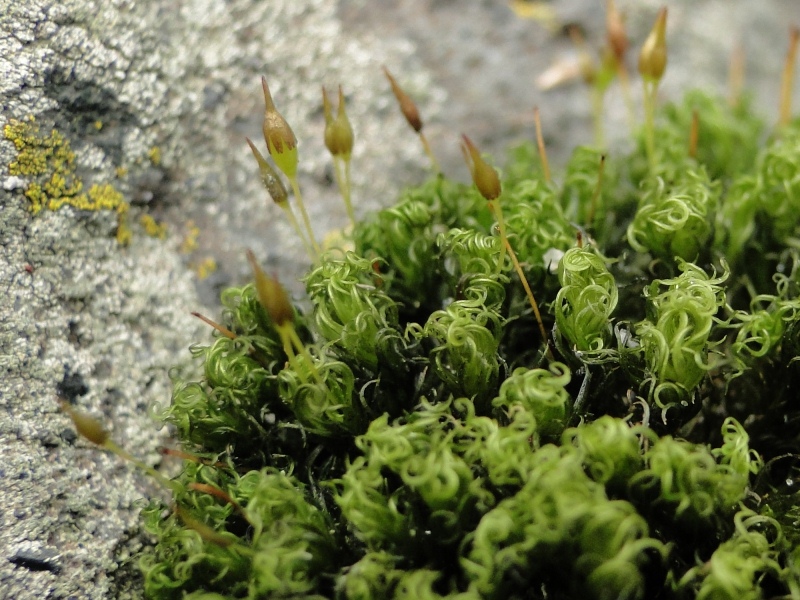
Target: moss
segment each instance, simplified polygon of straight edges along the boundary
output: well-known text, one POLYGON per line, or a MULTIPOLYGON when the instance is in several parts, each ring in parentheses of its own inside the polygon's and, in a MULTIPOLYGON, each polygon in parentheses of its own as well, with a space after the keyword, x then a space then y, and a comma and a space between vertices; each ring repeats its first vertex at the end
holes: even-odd
MULTIPOLYGON (((177 480, 176 512, 154 501, 144 514, 159 543, 142 561, 150 597, 259 597, 284 594, 345 598, 379 597, 671 599, 793 595, 800 589, 792 518, 780 511, 794 497, 775 488, 763 462, 786 451, 775 437, 800 435, 800 415, 791 392, 800 380, 795 358, 800 320, 800 252, 786 241, 788 223, 764 228, 758 241, 781 251, 782 268, 774 269, 772 256, 755 255, 754 263, 726 262, 727 237, 713 234, 719 215, 736 214, 740 187, 751 175, 722 171, 712 145, 742 139, 723 118, 697 159, 688 157, 678 108, 668 107, 657 115, 656 174, 637 172, 650 162, 642 145, 627 155, 607 157, 609 177, 601 187, 606 213, 576 239, 571 221, 592 219, 598 153, 576 151, 560 184, 531 166, 531 150, 516 149, 501 186, 509 238, 543 307, 543 324, 555 347, 547 349, 496 232, 486 203, 474 189, 439 176, 403 193, 398 203, 356 224, 345 249, 330 249, 304 278, 311 310, 295 308, 276 325, 251 284, 223 292, 222 335, 193 351, 206 367, 202 380, 179 382, 163 419, 175 425, 185 451, 196 453, 177 480), (748 308, 733 308, 743 271, 773 268, 773 278, 748 283, 752 300, 748 308), (283 344, 284 328, 293 327, 303 353, 283 344), (784 394, 762 385, 769 378, 784 394)), ((758 153, 800 166, 792 129, 758 153)), ((730 110, 719 100, 693 93, 692 99, 709 113, 730 110)), ((197 228, 191 225, 184 246, 196 247, 197 228)))

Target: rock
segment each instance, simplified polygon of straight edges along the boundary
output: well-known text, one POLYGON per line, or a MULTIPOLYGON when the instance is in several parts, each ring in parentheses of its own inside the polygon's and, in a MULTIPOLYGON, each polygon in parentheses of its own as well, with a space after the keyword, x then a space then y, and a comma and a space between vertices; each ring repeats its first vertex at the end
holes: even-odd
MULTIPOLYGON (((57 550, 50 548, 31 548, 21 547, 7 560, 16 565, 32 571, 49 571, 57 575, 61 572, 60 560, 60 555, 57 550)), ((31 544, 25 544, 22 546, 28 546, 31 544)))

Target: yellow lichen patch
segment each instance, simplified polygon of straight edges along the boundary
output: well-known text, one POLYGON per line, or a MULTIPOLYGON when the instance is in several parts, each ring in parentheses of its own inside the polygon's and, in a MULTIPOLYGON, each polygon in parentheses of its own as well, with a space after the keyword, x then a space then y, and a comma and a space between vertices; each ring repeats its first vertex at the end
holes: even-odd
POLYGON ((74 166, 74 156, 65 140, 57 131, 53 130, 49 136, 40 136, 38 126, 32 116, 24 120, 10 120, 4 127, 3 132, 5 138, 13 143, 18 153, 17 160, 10 163, 9 168, 9 174, 19 176, 38 176, 49 172, 51 163, 70 169, 74 166))
POLYGON ((198 239, 200 231, 193 220, 189 220, 186 224, 186 232, 180 246, 180 253, 188 254, 194 251, 198 248, 198 239))
POLYGON ((556 12, 548 5, 544 2, 535 0, 511 0, 510 6, 512 10, 519 18, 532 20, 539 23, 550 31, 556 31, 559 26, 558 18, 556 12))
POLYGON ((211 257, 205 257, 202 261, 193 265, 193 269, 198 279, 203 280, 217 270, 217 265, 215 260, 211 257))
MULTIPOLYGON (((200 229, 196 224, 194 220, 188 220, 185 225, 185 231, 179 249, 182 254, 190 254, 196 251, 199 247, 198 239, 200 234, 200 229)), ((211 274, 217 270, 217 264, 213 257, 207 256, 201 259, 193 260, 188 264, 199 280, 204 280, 211 274)))
POLYGON ((127 246, 130 242, 132 238, 132 232, 127 221, 127 211, 118 215, 118 227, 116 237, 118 243, 123 246, 127 246))
POLYGON ((96 130, 100 131, 103 127, 103 123, 101 120, 97 120, 94 122, 94 126, 96 130))
POLYGON ((158 166, 161 161, 161 149, 157 146, 152 146, 148 151, 148 157, 150 161, 154 166, 158 166))
POLYGON ((9 174, 29 179, 23 195, 29 200, 31 212, 35 215, 45 208, 54 212, 64 206, 71 206, 77 209, 90 211, 113 210, 118 213, 118 227, 117 238, 120 243, 127 243, 132 235, 126 221, 128 205, 121 193, 111 184, 95 184, 85 193, 82 180, 75 173, 75 155, 68 140, 55 129, 47 135, 42 134, 33 116, 20 120, 10 119, 3 129, 4 137, 15 145, 17 157, 9 166, 9 174))
POLYGON ((145 214, 140 217, 140 222, 148 236, 160 239, 165 239, 167 235, 167 225, 164 221, 160 223, 151 216, 145 214))
POLYGON ((115 176, 118 178, 122 178, 126 176, 129 170, 125 167, 120 166, 115 169, 115 176))

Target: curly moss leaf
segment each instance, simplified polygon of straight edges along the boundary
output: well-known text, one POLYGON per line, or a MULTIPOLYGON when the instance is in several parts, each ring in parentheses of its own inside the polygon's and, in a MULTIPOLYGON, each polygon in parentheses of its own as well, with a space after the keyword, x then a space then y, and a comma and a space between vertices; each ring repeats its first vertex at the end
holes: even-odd
POLYGON ((570 370, 563 364, 553 362, 548 370, 542 369, 529 370, 524 368, 517 368, 501 385, 498 397, 492 402, 493 406, 502 409, 510 420, 515 421, 519 418, 515 410, 520 407, 531 414, 535 424, 536 446, 540 438, 549 441, 558 438, 565 426, 571 411, 571 399, 565 388, 571 378, 570 370))
POLYGON ((429 406, 426 411, 416 411, 404 419, 391 425, 382 419, 373 422, 366 434, 357 440, 357 444, 363 449, 371 467, 387 468, 397 474, 407 487, 417 493, 432 510, 456 509, 472 479, 470 467, 451 450, 451 441, 456 432, 445 433, 441 430, 442 420, 447 418, 448 403, 443 403, 435 407, 429 406))
POLYGON ((628 481, 643 468, 644 464, 642 453, 640 436, 642 432, 633 428, 625 421, 605 415, 583 426, 569 429, 562 436, 563 444, 574 446, 577 450, 587 473, 593 480, 605 485, 609 491, 619 493, 624 492, 628 481))
POLYGON ((199 481, 223 488, 246 512, 247 520, 254 530, 244 539, 227 530, 234 527, 233 506, 221 503, 209 494, 187 493, 179 502, 187 504, 192 515, 202 515, 205 524, 234 543, 227 547, 203 539, 199 532, 187 526, 174 514, 162 519, 162 506, 152 504, 145 510, 147 529, 160 536, 152 556, 142 559, 148 598, 183 598, 182 590, 204 597, 202 593, 229 593, 236 597, 255 598, 306 594, 318 588, 320 574, 337 570, 342 556, 336 550, 338 544, 331 535, 332 526, 328 515, 309 503, 297 481, 270 469, 250 472, 240 477, 233 475, 222 476, 214 469, 193 464, 182 477, 186 481, 199 481))
POLYGON ((800 219, 798 215, 800 211, 800 139, 800 128, 787 130, 769 146, 759 157, 757 173, 759 177, 758 206, 770 219, 776 241, 783 242, 792 234, 800 219))
POLYGON ((512 186, 523 181, 533 180, 544 181, 538 149, 533 142, 527 141, 510 147, 507 152, 507 157, 508 161, 503 170, 503 182, 505 187, 512 186))
POLYGON ((640 568, 647 562, 647 549, 661 549, 661 543, 647 537, 647 523, 628 502, 608 500, 601 485, 589 479, 584 473, 578 456, 546 445, 535 454, 535 465, 529 480, 518 493, 502 501, 482 518, 471 539, 469 552, 462 560, 462 566, 471 578, 470 589, 485 598, 503 598, 522 593, 529 583, 547 574, 560 573, 556 585, 573 594, 587 593, 600 598, 642 598, 644 593, 644 576, 640 568))
POLYGON ((661 177, 646 181, 636 214, 627 231, 627 238, 631 246, 639 252, 649 252, 669 262, 677 258, 690 261, 696 259, 711 237, 714 213, 719 197, 719 186, 710 181, 703 170, 681 172, 678 181, 668 184, 661 177))
MULTIPOLYGON (((265 309, 258 300, 254 284, 249 284, 239 288, 234 287, 224 290, 221 295, 225 320, 231 330, 241 337, 247 337, 252 340, 254 347, 258 348, 262 354, 261 358, 266 362, 277 361, 284 362, 285 357, 281 340, 265 309)), ((303 333, 305 329, 305 323, 297 311, 293 320, 296 328, 303 333)))
POLYGON ((503 180, 502 206, 509 239, 541 307, 546 335, 555 343, 547 355, 517 275, 496 266, 506 250, 495 228, 495 216, 475 188, 439 176, 402 194, 399 203, 355 225, 354 251, 323 254, 304 280, 314 313, 293 309, 296 334, 284 341, 249 285, 224 291, 222 323, 232 334, 191 352, 204 363, 200 381, 176 382, 173 405, 161 412, 190 452, 173 488, 174 511, 154 502, 142 514, 158 543, 142 560, 148 594, 154 598, 476 598, 705 599, 800 595, 795 499, 783 461, 796 446, 800 417, 792 392, 800 382, 797 358, 800 341, 797 176, 800 121, 790 125, 755 158, 760 126, 745 102, 733 109, 703 94, 693 94, 658 115, 654 165, 647 164, 641 148, 628 156, 607 155, 596 217, 587 225, 598 180, 599 151, 576 149, 560 185, 544 181, 537 150, 530 145, 515 150, 503 180), (700 123, 696 157, 689 156, 688 134, 694 110, 700 123), (584 247, 574 248, 579 227, 586 226, 584 247), (581 422, 566 430, 576 404, 581 422), (712 264, 721 265, 722 275, 709 275, 712 264), (550 354, 575 365, 574 373, 550 354))
POLYGON ((572 248, 565 253, 558 265, 558 275, 561 286, 554 303, 556 322, 559 331, 569 342, 571 346, 581 351, 601 351, 607 346, 611 336, 611 316, 618 302, 618 290, 613 276, 607 269, 601 257, 591 247, 572 248))
POLYGON ((717 458, 720 464, 727 467, 731 475, 740 477, 743 481, 748 480, 750 475, 758 473, 762 464, 761 460, 757 453, 749 448, 749 437, 743 426, 730 416, 724 420, 722 427, 723 444, 720 448, 712 450, 712 454, 717 458))
POLYGON ((717 530, 745 497, 749 484, 750 475, 757 472, 760 461, 748 447, 748 437, 741 426, 735 420, 728 418, 723 425, 723 447, 714 450, 682 440, 664 437, 655 442, 645 456, 647 467, 630 479, 633 490, 653 490, 657 495, 659 501, 669 506, 676 521, 694 526, 703 525, 717 530))
POLYGON ((512 186, 506 186, 502 199, 506 225, 509 239, 521 263, 526 264, 529 279, 535 281, 550 271, 555 265, 550 258, 551 250, 566 251, 575 243, 575 229, 567 220, 556 195, 552 187, 539 181, 527 179, 512 186))
MULTIPOLYGON (((455 441, 465 461, 473 465, 481 465, 480 471, 494 487, 518 488, 527 480, 534 451, 534 441, 538 435, 536 420, 531 412, 517 403, 507 413, 508 424, 501 427, 495 419, 475 415, 473 410, 467 418, 463 430, 459 431, 455 441)), ((496 498, 490 490, 472 490, 476 497, 476 505, 488 509, 496 503, 496 498)))
POLYGON ((725 303, 725 293, 720 285, 728 276, 727 272, 716 278, 711 278, 701 269, 691 263, 679 261, 680 275, 673 279, 653 281, 645 291, 648 302, 648 319, 635 324, 647 367, 654 380, 652 395, 658 407, 665 408, 675 402, 687 400, 708 369, 707 359, 708 347, 715 314, 725 303))
POLYGON ((386 598, 393 597, 394 591, 404 572, 396 568, 397 557, 385 552, 379 551, 377 552, 367 552, 361 559, 345 570, 336 582, 336 591, 339 596, 348 600, 371 600, 375 598, 386 598))
POLYGON ((378 287, 383 285, 382 280, 373 269, 373 263, 348 251, 342 259, 328 259, 306 276, 305 283, 310 298, 314 304, 314 321, 318 332, 331 342, 346 356, 375 372, 382 357, 378 354, 379 344, 384 330, 398 326, 397 304, 378 287))
POLYGON ((784 130, 782 136, 776 138, 759 153, 754 172, 746 173, 735 179, 723 200, 718 221, 717 244, 723 247, 731 264, 736 264, 744 252, 751 248, 761 254, 787 243, 794 234, 799 221, 798 210, 800 202, 800 127, 796 123, 784 130))
MULTIPOLYGON (((593 225, 589 221, 592 209, 593 198, 597 190, 601 161, 605 155, 601 149, 585 146, 579 146, 574 149, 565 169, 564 179, 559 194, 559 200, 565 214, 573 223, 593 225)), ((596 200, 595 217, 603 212, 604 204, 614 202, 615 188, 617 184, 617 175, 613 165, 606 161, 603 168, 602 184, 599 190, 599 194, 596 200)))
POLYGON ((249 522, 253 525, 252 543, 255 553, 252 559, 253 576, 248 590, 253 598, 278 595, 305 594, 319 589, 319 576, 326 572, 336 572, 344 557, 339 549, 339 541, 334 538, 330 516, 309 502, 295 481, 281 473, 269 471, 247 473, 240 481, 242 503, 247 511, 249 522))
POLYGON ((499 313, 506 298, 505 286, 508 282, 507 276, 496 273, 496 267, 501 251, 501 243, 498 237, 489 236, 475 231, 454 228, 438 236, 437 244, 444 259, 444 271, 453 297, 467 305, 477 307, 481 306, 493 312, 499 313))
MULTIPOLYGON (((321 360, 314 360, 314 368, 320 376, 320 380, 311 379, 291 369, 283 369, 277 377, 280 388, 280 396, 291 410, 298 422, 308 431, 323 436, 336 436, 360 433, 365 426, 363 410, 354 394, 355 377, 346 363, 323 357, 321 360)), ((307 364, 307 358, 301 355, 296 358, 299 365, 307 364)))
POLYGON ((454 301, 446 309, 433 312, 420 333, 435 343, 430 355, 430 361, 435 373, 454 396, 476 397, 480 405, 486 402, 496 394, 499 379, 500 365, 498 354, 499 338, 502 332, 502 321, 499 315, 482 307, 475 307, 475 303, 470 301, 454 301))
POLYGON ((698 120, 697 161, 704 166, 713 179, 730 179, 750 169, 754 163, 764 127, 763 121, 753 112, 751 99, 745 96, 733 107, 727 99, 698 90, 689 90, 681 101, 667 104, 662 111, 662 121, 655 132, 664 156, 659 163, 664 164, 677 164, 687 156, 689 134, 695 112, 698 120))
POLYGON ((370 465, 363 456, 359 456, 352 462, 339 482, 340 487, 335 497, 337 504, 357 537, 373 550, 386 550, 402 554, 412 543, 412 535, 416 532, 411 526, 411 515, 406 512, 408 503, 402 490, 394 493, 389 489, 389 485, 378 466, 370 465))
POLYGON ((440 302, 439 274, 433 266, 437 263, 436 237, 440 231, 460 227, 488 232, 493 220, 484 200, 474 191, 464 185, 438 178, 407 191, 395 206, 381 211, 358 225, 353 234, 357 254, 371 259, 380 257, 386 264, 386 272, 382 273, 386 292, 402 304, 406 310, 412 312, 424 307, 438 306, 440 302))
POLYGON ((719 546, 706 563, 693 568, 675 586, 681 591, 694 588, 697 600, 757 600, 765 597, 765 590, 760 586, 765 575, 779 577, 783 570, 778 560, 779 550, 783 544, 780 527, 774 520, 756 514, 748 510, 741 510, 734 518, 736 529, 734 536, 719 546))
POLYGON ((430 569, 419 569, 404 573, 397 586, 394 598, 397 600, 439 600, 446 598, 457 599, 463 598, 465 600, 473 596, 466 594, 448 593, 444 596, 435 590, 441 589, 440 580, 442 575, 438 571, 430 569))

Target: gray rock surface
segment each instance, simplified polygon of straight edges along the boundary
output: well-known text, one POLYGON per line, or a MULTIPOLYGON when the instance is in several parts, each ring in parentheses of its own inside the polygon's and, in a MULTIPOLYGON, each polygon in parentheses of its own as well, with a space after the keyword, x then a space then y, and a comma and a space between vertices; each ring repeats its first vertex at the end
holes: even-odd
MULTIPOLYGON (((112 211, 46 210, 32 217, 23 193, 29 178, 8 176, 9 164, 17 160, 17 149, 8 139, 0 142, 0 286, 0 483, 0 598, 125 598, 127 588, 137 589, 136 553, 141 547, 136 501, 152 491, 148 482, 121 461, 78 440, 70 423, 56 405, 60 395, 111 425, 115 439, 148 462, 157 462, 156 446, 165 441, 147 414, 149 402, 170 400, 169 366, 185 359, 190 338, 201 335, 199 325, 186 313, 199 304, 189 273, 170 243, 139 235, 127 249, 116 243, 117 215, 112 211)), ((11 120, 35 116, 44 137, 55 127, 70 143, 76 154, 76 172, 87 190, 92 183, 112 182, 130 198, 143 193, 142 179, 157 181, 163 174, 144 159, 159 135, 159 113, 165 103, 168 80, 159 74, 161 57, 144 18, 121 3, 51 2, 4 2, 0 2, 0 90, 4 127, 11 120), (115 167, 128 167, 130 179, 115 181, 115 167)))
MULTIPOLYGON (((540 105, 550 149, 561 158, 574 143, 590 141, 589 98, 574 86, 543 94, 533 86, 535 77, 572 47, 568 40, 532 22, 518 20, 501 1, 401 0, 386 2, 315 0, 147 0, 0 0, 0 99, 2 123, 34 115, 44 136, 54 127, 70 142, 76 154, 76 174, 86 185, 111 182, 131 204, 132 244, 123 248, 116 243, 117 216, 111 211, 89 212, 68 208, 31 215, 23 193, 29 179, 7 173, 17 154, 12 142, 0 141, 0 469, 0 598, 127 598, 141 595, 134 562, 141 545, 136 500, 159 491, 127 465, 77 439, 55 400, 60 394, 112 425, 114 439, 152 465, 160 461, 155 449, 167 439, 148 415, 148 406, 170 399, 169 367, 188 363, 188 345, 209 335, 187 312, 200 309, 213 314, 218 288, 247 277, 243 249, 249 247, 289 284, 306 262, 300 245, 259 186, 244 135, 259 140, 262 106, 259 77, 267 75, 276 102, 300 139, 301 184, 317 234, 347 224, 321 138, 320 85, 344 85, 357 142, 354 157, 355 196, 358 214, 389 203, 401 186, 421 180, 427 167, 417 141, 402 121, 379 68, 385 63, 419 103, 431 141, 447 172, 466 179, 458 149, 458 133, 466 132, 499 157, 509 141, 532 137, 531 106, 540 105), (146 236, 137 221, 143 213, 169 223, 166 241, 146 236), (207 281, 197 283, 190 266, 209 255, 221 266, 207 281), (200 227, 199 248, 189 256, 179 252, 190 218, 200 227), (160 148, 161 162, 151 160, 153 146, 160 148)), ((748 79, 773 115, 790 21, 800 22, 796 0, 761 0, 756 11, 748 0, 670 1, 670 61, 662 95, 674 97, 688 85, 703 83, 722 89, 732 39, 743 39, 748 51, 748 79)), ((561 21, 581 24, 591 44, 601 44, 603 20, 599 2, 559 0, 550 2, 561 21)), ((634 46, 644 38, 659 4, 652 0, 617 2, 627 13, 634 46)), ((613 93, 609 101, 609 132, 625 135, 624 113, 613 93)))

